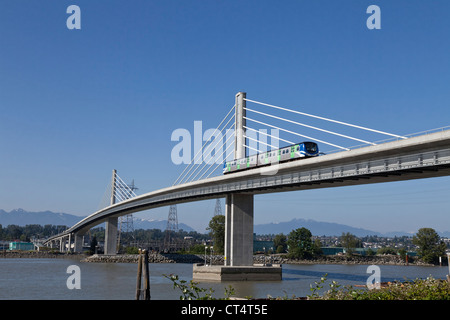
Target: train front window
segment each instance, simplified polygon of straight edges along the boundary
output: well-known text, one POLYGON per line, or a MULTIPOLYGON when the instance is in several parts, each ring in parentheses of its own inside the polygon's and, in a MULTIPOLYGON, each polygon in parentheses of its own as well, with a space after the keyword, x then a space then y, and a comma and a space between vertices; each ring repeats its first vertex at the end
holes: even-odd
POLYGON ((313 153, 317 152, 317 145, 315 143, 307 142, 306 141, 305 146, 307 151, 311 153, 313 153))

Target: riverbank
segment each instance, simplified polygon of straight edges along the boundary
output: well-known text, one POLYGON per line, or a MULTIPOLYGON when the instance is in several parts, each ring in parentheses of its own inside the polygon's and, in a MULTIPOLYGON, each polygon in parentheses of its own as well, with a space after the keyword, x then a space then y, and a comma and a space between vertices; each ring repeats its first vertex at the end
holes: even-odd
MULTIPOLYGON (((307 260, 289 259, 284 255, 273 255, 269 256, 259 255, 254 255, 253 260, 255 264, 340 264, 354 264, 377 265, 400 265, 405 266, 409 265, 424 266, 432 266, 434 265, 425 263, 417 259, 412 263, 406 263, 400 256, 394 255, 372 256, 354 256, 350 257, 343 255, 323 256, 319 258, 307 260)), ((149 253, 149 263, 205 263, 205 255, 183 254, 173 254, 149 253)), ((112 263, 137 263, 138 259, 138 255, 93 255, 81 260, 84 262, 112 263)), ((224 265, 224 259, 222 255, 206 255, 206 264, 220 265, 224 265)))
MULTIPOLYGON (((406 263, 400 256, 396 255, 366 256, 355 256, 337 255, 323 256, 319 258, 307 260, 288 259, 285 255, 254 255, 253 260, 255 264, 317 264, 354 264, 377 265, 399 265, 404 266, 408 265, 423 266, 434 266, 431 264, 427 264, 416 258, 412 262, 406 263)), ((139 254, 127 254, 109 255, 97 254, 89 256, 82 254, 63 253, 47 251, 43 252, 33 251, 0 251, 0 258, 42 258, 77 259, 82 262, 97 263, 137 263, 139 254)), ((199 254, 177 254, 149 253, 149 263, 205 263, 205 255, 199 254)), ((206 264, 220 265, 224 265, 224 259, 222 255, 206 255, 206 264)))
POLYGON ((87 258, 85 254, 62 253, 55 251, 24 251, 18 250, 14 251, 4 250, 0 252, 0 258, 26 258, 57 259, 62 259, 66 258, 71 259, 82 259, 87 258))

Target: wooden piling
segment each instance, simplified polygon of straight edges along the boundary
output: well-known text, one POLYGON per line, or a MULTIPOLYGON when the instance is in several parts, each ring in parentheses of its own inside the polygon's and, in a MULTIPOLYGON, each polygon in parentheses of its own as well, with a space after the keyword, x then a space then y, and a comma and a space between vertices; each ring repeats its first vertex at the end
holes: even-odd
POLYGON ((150 279, 149 268, 149 264, 148 251, 139 249, 138 268, 137 274, 136 295, 136 300, 140 300, 141 292, 143 292, 143 300, 150 300, 150 284, 149 277, 150 279), (142 275, 144 278, 144 287, 145 288, 141 289, 142 279, 142 275))
POLYGON ((137 274, 136 294, 136 300, 139 300, 140 298, 141 288, 141 284, 142 266, 142 258, 141 249, 139 249, 138 267, 137 274))
POLYGON ((144 300, 150 300, 150 291, 149 270, 149 266, 148 251, 144 249, 143 273, 144 279, 144 300))

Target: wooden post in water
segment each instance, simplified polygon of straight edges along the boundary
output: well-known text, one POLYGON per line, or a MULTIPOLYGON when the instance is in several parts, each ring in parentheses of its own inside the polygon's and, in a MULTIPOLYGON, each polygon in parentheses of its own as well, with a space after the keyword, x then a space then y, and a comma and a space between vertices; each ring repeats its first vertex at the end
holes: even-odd
POLYGON ((136 300, 140 300, 141 292, 142 291, 143 291, 143 299, 146 300, 150 300, 150 292, 149 269, 149 264, 148 251, 139 249, 138 268, 137 275, 136 296, 136 300), (142 275, 144 278, 144 289, 142 290, 141 289, 142 275))
POLYGON ((149 271, 149 264, 148 251, 144 249, 143 273, 144 279, 144 300, 150 300, 150 290, 149 271))
POLYGON ((137 277, 136 294, 136 300, 139 300, 140 296, 141 288, 141 283, 142 265, 142 258, 141 249, 139 249, 138 267, 137 273, 137 277))

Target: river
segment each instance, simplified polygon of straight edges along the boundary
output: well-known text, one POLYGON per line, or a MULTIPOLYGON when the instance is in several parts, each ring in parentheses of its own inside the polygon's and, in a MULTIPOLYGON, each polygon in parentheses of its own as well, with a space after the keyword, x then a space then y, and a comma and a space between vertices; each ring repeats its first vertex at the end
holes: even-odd
MULTIPOLYGON (((88 263, 72 259, 45 259, 37 258, 27 259, 1 258, 0 263, 0 300, 132 300, 135 296, 137 269, 137 264, 129 263, 88 263), (69 289, 67 283, 68 278, 72 276, 72 272, 67 272, 70 265, 79 266, 79 280, 80 288, 69 289)), ((304 265, 284 264, 281 281, 211 282, 201 282, 198 286, 214 290, 214 296, 218 298, 224 298, 225 287, 232 286, 239 297, 265 298, 269 295, 273 297, 304 297, 311 294, 310 285, 317 281, 327 273, 328 282, 324 284, 326 289, 330 281, 335 280, 342 285, 364 285, 371 273, 367 273, 367 265, 336 265, 328 264, 304 265)), ((155 264, 150 264, 150 291, 152 300, 178 300, 181 294, 180 289, 174 289, 171 281, 164 277, 164 274, 177 274, 180 279, 188 281, 192 280, 192 264, 176 263, 165 263, 155 264)), ((449 272, 448 267, 406 266, 380 265, 380 271, 381 281, 410 280, 432 276, 436 278, 444 279, 449 272)))

